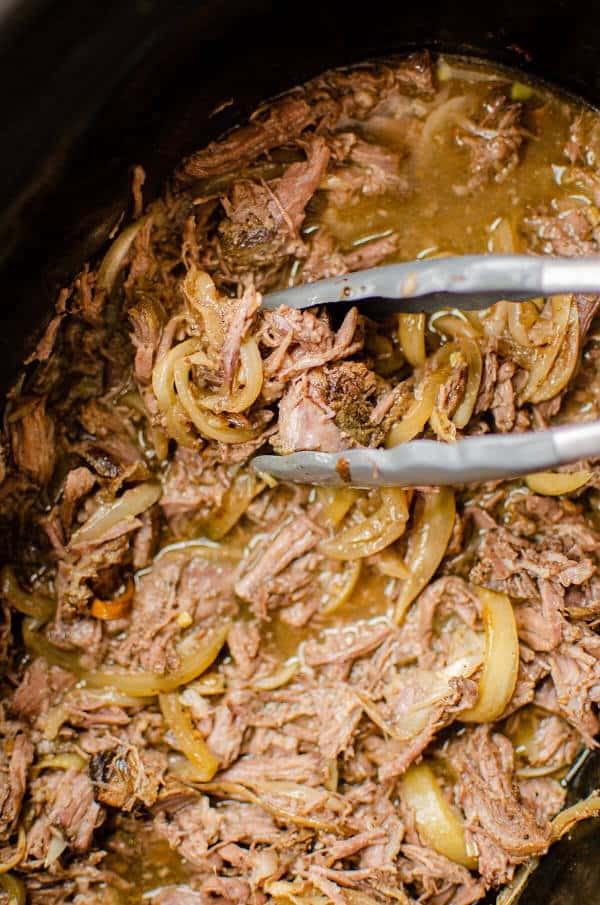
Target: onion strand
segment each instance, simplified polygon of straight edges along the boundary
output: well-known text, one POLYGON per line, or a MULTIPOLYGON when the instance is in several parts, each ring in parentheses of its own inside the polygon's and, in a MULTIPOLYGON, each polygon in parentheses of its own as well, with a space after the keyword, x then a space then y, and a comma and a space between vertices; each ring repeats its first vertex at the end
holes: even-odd
POLYGON ((494 592, 478 586, 475 591, 481 602, 485 636, 485 648, 484 659, 479 682, 479 698, 472 709, 460 712, 460 720, 467 722, 493 722, 501 717, 512 697, 516 684, 519 665, 519 643, 516 622, 512 605, 507 595, 494 592))
POLYGON ((426 494, 420 520, 411 533, 405 564, 410 576, 402 585, 396 604, 394 617, 397 624, 401 623, 410 605, 433 576, 444 555, 453 530, 455 515, 455 501, 453 489, 441 486, 436 492, 426 494))

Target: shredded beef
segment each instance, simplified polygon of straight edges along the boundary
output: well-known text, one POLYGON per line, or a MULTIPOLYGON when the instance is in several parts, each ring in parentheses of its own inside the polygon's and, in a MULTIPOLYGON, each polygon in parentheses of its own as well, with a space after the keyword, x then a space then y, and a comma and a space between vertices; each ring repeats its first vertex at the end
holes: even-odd
POLYGON ((425 52, 392 62, 331 71, 261 107, 247 123, 187 157, 162 197, 143 210, 143 169, 133 169, 131 206, 137 221, 96 269, 87 263, 65 289, 21 380, 9 396, 0 444, 0 536, 4 558, 1 587, 0 834, 3 861, 24 854, 16 869, 32 905, 110 905, 118 893, 160 905, 260 905, 279 900, 472 905, 547 848, 567 792, 558 781, 600 731, 600 541, 596 458, 572 466, 592 476, 579 490, 557 496, 531 492, 525 479, 454 487, 455 515, 438 535, 421 517, 424 488, 370 490, 277 484, 248 463, 263 446, 285 453, 384 447, 400 421, 410 436, 453 442, 465 435, 543 430, 553 423, 599 417, 597 295, 572 296, 568 331, 557 349, 551 304, 526 306, 521 323, 505 302, 465 318, 449 311, 416 321, 380 316, 370 304, 268 309, 263 294, 397 260, 505 246, 536 254, 596 254, 600 247, 600 131, 598 116, 536 91, 522 104, 511 101, 504 79, 448 80, 425 52), (490 724, 469 722, 488 677, 490 624, 481 587, 507 595, 516 626, 511 656, 494 665, 515 680, 490 724), (423 762, 463 829, 472 870, 431 848, 437 841, 410 804, 405 779, 423 762), (149 490, 153 505, 111 520, 94 536, 90 520, 149 490), (532 158, 553 192, 529 191, 532 158), (407 518, 396 524, 386 502, 402 492, 407 518), (534 379, 548 351, 552 357, 544 384, 529 394, 534 379), (564 125, 565 148, 546 163, 536 149, 553 149, 564 125))

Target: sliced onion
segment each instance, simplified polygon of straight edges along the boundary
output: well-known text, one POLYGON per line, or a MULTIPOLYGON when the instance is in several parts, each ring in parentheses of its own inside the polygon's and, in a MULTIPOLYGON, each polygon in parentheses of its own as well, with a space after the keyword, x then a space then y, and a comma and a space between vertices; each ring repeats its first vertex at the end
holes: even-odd
POLYGON ((219 768, 219 761, 211 751, 202 737, 195 729, 188 713, 182 706, 176 693, 159 694, 159 706, 167 725, 175 737, 178 747, 194 766, 197 776, 203 781, 210 781, 219 768))
POLYGON ((556 815, 551 822, 551 829, 552 841, 556 841, 571 830, 575 824, 582 820, 600 815, 600 793, 594 792, 587 798, 580 801, 556 815))
POLYGON ((41 630, 41 624, 35 619, 28 617, 23 620, 22 627, 22 634, 25 647, 32 651, 38 656, 44 657, 50 664, 58 666, 77 675, 81 672, 78 656, 72 652, 64 651, 49 642, 41 630))
POLYGON ((349 600, 358 582, 362 566, 362 559, 347 562, 340 574, 332 574, 325 570, 322 574, 323 584, 325 584, 325 592, 321 602, 320 614, 329 615, 335 612, 349 600))
POLYGON ((527 347, 537 346, 541 342, 534 342, 530 332, 533 325, 538 321, 539 315, 539 309, 533 301, 518 303, 511 303, 508 307, 508 324, 509 330, 514 340, 522 346, 527 347))
POLYGON ((444 82, 452 79, 456 79, 473 82, 496 82, 503 79, 498 75, 472 68, 463 67, 448 63, 445 59, 440 59, 436 67, 438 80, 444 82))
POLYGON ((394 545, 392 545, 380 553, 375 561, 375 565, 383 575, 394 578, 405 580, 410 577, 410 572, 403 558, 394 545))
POLYGON ((181 445, 192 448, 195 443, 194 438, 188 424, 188 417, 176 395, 174 387, 174 367, 181 359, 198 352, 200 345, 199 340, 191 339, 180 343, 175 346, 155 364, 152 374, 152 386, 159 407, 165 419, 168 433, 173 438, 181 445))
POLYGON ((428 162, 434 145, 432 141, 434 135, 458 122, 471 111, 474 101, 472 97, 465 95, 449 98, 434 108, 425 121, 417 146, 416 154, 419 165, 423 168, 428 162))
POLYGON ((526 477, 526 483, 529 489, 536 494, 552 496, 557 496, 570 493, 580 489, 587 484, 592 477, 592 473, 587 471, 580 471, 568 473, 558 472, 541 472, 530 475, 526 477))
POLYGON ((160 497, 162 493, 162 488, 160 484, 155 482, 145 482, 127 491, 112 503, 101 505, 85 523, 71 537, 70 545, 75 546, 79 544, 92 542, 103 535, 118 523, 126 519, 132 519, 150 508, 160 497))
POLYGON ((206 673, 192 683, 189 687, 199 694, 204 696, 217 695, 225 693, 227 687, 225 678, 221 673, 215 672, 206 673))
POLYGON ((579 359, 580 345, 580 339, 579 318, 576 304, 572 304, 569 313, 567 329, 564 341, 552 365, 543 382, 535 392, 530 393, 529 402, 538 403, 554 398, 559 392, 565 388, 573 375, 579 359))
POLYGON ((426 763, 410 766, 400 781, 403 799, 413 812, 419 834, 429 846, 452 861, 472 870, 477 869, 477 859, 468 850, 465 835, 464 822, 443 793, 431 768, 426 763))
POLYGON ((385 447, 390 448, 409 441, 422 432, 433 411, 439 389, 445 379, 446 374, 431 372, 424 377, 415 393, 415 401, 399 421, 392 426, 385 440, 385 447))
POLYGON ((230 393, 217 392, 200 397, 199 401, 201 405, 216 413, 225 412, 240 413, 250 408, 260 394, 263 383, 263 370, 262 359, 257 342, 253 337, 249 337, 240 345, 240 363, 239 367, 240 375, 236 381, 242 384, 230 393))
POLYGON ((469 312, 469 319, 475 321, 483 330, 486 335, 495 338, 501 337, 504 333, 506 328, 508 316, 508 307, 510 303, 506 301, 500 301, 485 310, 480 312, 469 312))
POLYGON ((75 752, 64 752, 53 755, 48 755, 36 761, 32 768, 32 775, 36 776, 46 769, 56 769, 67 770, 75 768, 80 771, 87 767, 88 761, 83 757, 75 752))
POLYGON ((455 339, 465 338, 477 339, 480 334, 480 332, 474 324, 470 322, 463 312, 450 311, 445 313, 443 312, 435 315, 430 318, 430 324, 435 330, 455 339))
POLYGON ((356 489, 348 487, 318 487, 316 490, 318 500, 327 525, 333 527, 337 527, 362 493, 356 489))
POLYGON ((7 905, 26 905, 26 892, 24 883, 20 879, 9 873, 4 874, 0 874, 0 886, 8 896, 8 900, 7 905))
POLYGON ((265 485, 253 472, 243 470, 238 473, 224 496, 221 504, 215 515, 211 516, 206 525, 206 532, 209 538, 214 541, 221 540, 239 521, 256 495, 261 492, 265 485))
POLYGON ((460 713, 460 720, 468 722, 493 722, 503 714, 514 693, 519 666, 519 643, 516 622, 512 605, 507 595, 498 593, 479 587, 476 591, 482 606, 482 616, 485 632, 485 654, 479 682, 479 697, 474 707, 460 713))
POLYGON ((557 773, 562 770, 564 771, 569 765, 569 763, 565 763, 563 764, 551 764, 540 766, 525 766, 515 769, 515 776, 519 778, 536 778, 546 776, 550 776, 557 773))
POLYGON ((420 367, 425 363, 426 355, 425 342, 426 314, 398 314, 398 336, 402 351, 407 361, 414 367, 420 367))
POLYGON ((151 672, 144 671, 124 673, 111 670, 84 672, 82 676, 88 685, 95 687, 111 686, 133 697, 145 697, 170 692, 192 681, 205 672, 217 657, 227 637, 228 626, 213 631, 200 641, 190 652, 181 657, 180 664, 178 668, 162 676, 151 672))
POLYGON ((56 739, 64 723, 66 723, 69 717, 69 711, 67 706, 63 704, 59 704, 49 709, 45 717, 43 734, 46 739, 52 740, 56 739))
POLYGON ((600 792, 592 792, 592 794, 556 815, 550 823, 552 835, 552 841, 555 842, 567 833, 571 831, 575 825, 581 820, 586 820, 590 817, 598 817, 600 814, 600 792))
POLYGON ((55 608, 54 600, 38 592, 25 593, 20 586, 13 569, 9 565, 4 565, 0 573, 0 592, 9 604, 14 609, 43 623, 47 622, 53 615, 55 608))
POLYGON ((6 874, 15 867, 19 865, 26 855, 27 845, 27 835, 23 825, 19 825, 18 830, 18 837, 16 847, 14 853, 5 861, 0 864, 0 875, 4 875, 6 874))
POLYGON ((184 358, 177 361, 174 366, 173 373, 179 399, 186 413, 198 431, 203 437, 225 443, 242 443, 253 439, 260 433, 260 429, 237 427, 231 427, 223 415, 215 414, 203 407, 202 402, 192 387, 190 379, 190 362, 184 358))
POLYGON ((462 400, 457 407, 452 418, 454 425, 460 429, 465 427, 470 419, 476 403, 483 372, 483 363, 480 349, 476 341, 464 336, 460 341, 461 348, 465 355, 467 361, 468 369, 466 385, 462 400))
POLYGON ((133 241, 144 224, 150 219, 147 215, 127 226, 113 242, 104 257, 97 271, 96 287, 109 293, 111 292, 118 274, 123 267, 133 241))
POLYGON ((158 694, 170 692, 192 681, 205 672, 217 657, 227 637, 228 625, 211 632, 180 658, 180 664, 178 668, 163 676, 149 671, 122 672, 108 668, 103 670, 88 670, 82 667, 77 654, 62 650, 49 642, 45 635, 39 631, 40 625, 27 617, 23 623, 23 639, 26 647, 49 662, 75 674, 93 688, 111 688, 134 698, 154 697, 158 694))
POLYGON ((285 663, 276 671, 266 676, 260 676, 252 680, 251 685, 252 689, 259 691, 269 691, 274 690, 288 683, 294 676, 297 672, 300 666, 299 661, 295 656, 285 663))
MULTIPOLYGON (((410 667, 406 670, 409 683, 417 683, 419 690, 418 698, 411 706, 401 709, 401 705, 396 709, 392 723, 380 710, 367 695, 355 689, 355 694, 368 717, 380 728, 385 735, 402 742, 408 741, 420 733, 432 718, 432 711, 451 693, 451 679, 470 677, 481 667, 483 656, 481 651, 475 651, 452 661, 441 670, 414 669, 410 667)), ((401 669, 398 675, 394 691, 401 700, 403 686, 402 682, 403 674, 401 669)))
POLYGON ((552 298, 552 309, 553 337, 550 343, 532 353, 531 364, 527 381, 520 395, 520 402, 535 401, 540 392, 543 392, 543 386, 561 349, 567 330, 572 303, 571 296, 561 295, 552 298))
POLYGON ((56 861, 57 861, 68 846, 67 842, 62 835, 55 830, 53 830, 44 861, 44 867, 48 868, 56 861))
POLYGON ((519 867, 510 881, 501 891, 496 899, 496 905, 515 905, 518 901, 531 875, 539 865, 539 858, 533 857, 519 867))
POLYGON ((221 351, 225 337, 221 307, 214 282, 209 274, 192 266, 188 271, 182 283, 182 289, 188 305, 188 319, 194 328, 202 331, 211 349, 221 351))
POLYGON ((333 559, 354 560, 379 552, 395 541, 404 533, 408 517, 408 505, 405 491, 400 488, 382 488, 379 492, 381 501, 378 508, 372 515, 342 531, 332 538, 322 542, 320 546, 323 553, 333 559))
POLYGON ((441 486, 438 491, 426 494, 422 514, 410 535, 405 563, 411 576, 402 584, 396 605, 394 618, 398 625, 402 622, 409 606, 433 576, 443 558, 453 530, 455 515, 455 501, 453 489, 441 486))
POLYGON ((460 345, 454 341, 443 345, 427 362, 425 373, 415 392, 415 400, 409 409, 396 424, 392 426, 385 441, 385 447, 390 448, 412 439, 423 430, 432 413, 437 400, 437 396, 440 388, 449 375, 452 365, 453 356, 460 351, 460 345))

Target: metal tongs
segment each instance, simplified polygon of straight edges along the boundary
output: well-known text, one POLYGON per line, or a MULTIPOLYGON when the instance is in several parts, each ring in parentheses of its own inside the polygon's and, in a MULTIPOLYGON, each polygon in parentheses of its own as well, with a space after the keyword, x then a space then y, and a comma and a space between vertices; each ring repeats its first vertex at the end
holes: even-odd
MULTIPOLYGON (((481 310, 501 300, 520 302, 542 296, 576 293, 600 293, 600 257, 569 258, 520 255, 468 255, 389 265, 356 272, 268 294, 263 299, 263 307, 271 310, 284 304, 295 309, 369 301, 365 307, 370 315, 379 316, 392 313, 435 312, 444 309, 481 310)), ((252 463, 254 470, 284 481, 321 485, 392 486, 448 485, 510 478, 571 463, 587 457, 600 456, 600 421, 508 435, 493 434, 462 439, 453 444, 421 439, 411 441, 390 449, 357 448, 338 453, 298 452, 286 456, 262 455, 255 457, 252 463)))

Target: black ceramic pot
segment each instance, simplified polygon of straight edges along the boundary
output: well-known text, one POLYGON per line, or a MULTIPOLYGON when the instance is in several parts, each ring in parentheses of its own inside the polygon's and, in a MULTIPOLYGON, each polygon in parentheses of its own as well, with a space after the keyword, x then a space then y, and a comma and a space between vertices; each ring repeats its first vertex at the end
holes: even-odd
MULTIPOLYGON (((121 211, 127 208, 130 166, 141 162, 148 172, 146 199, 157 193, 178 159, 246 117, 257 103, 330 67, 424 47, 483 57, 520 68, 600 105, 600 8, 589 2, 579 9, 567 0, 504 0, 500 3, 438 0, 385 3, 371 1, 359 8, 347 2, 264 0, 43 0, 0 0, 0 390, 13 382, 29 345, 48 317, 57 286, 70 278, 86 259, 101 248, 121 211), (212 117, 210 112, 230 98, 234 102, 212 117)), ((551 851, 529 883, 521 905, 593 905, 600 902, 600 824, 589 821, 551 851)), ((571 796, 583 795, 600 785, 600 760, 591 757, 572 785, 571 796)))

